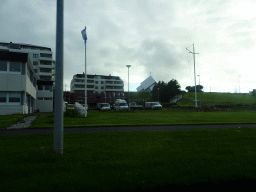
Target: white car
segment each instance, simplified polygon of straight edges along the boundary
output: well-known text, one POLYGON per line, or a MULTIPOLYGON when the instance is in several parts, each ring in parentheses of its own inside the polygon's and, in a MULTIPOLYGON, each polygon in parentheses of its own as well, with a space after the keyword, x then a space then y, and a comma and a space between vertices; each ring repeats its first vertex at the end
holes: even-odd
POLYGON ((115 103, 115 109, 118 110, 128 110, 129 109, 126 101, 121 99, 117 99, 115 103))
POLYGON ((108 103, 101 103, 99 109, 99 111, 111 111, 110 104, 108 103))
POLYGON ((153 109, 151 110, 156 109, 162 110, 162 105, 161 105, 157 102, 146 102, 145 108, 148 109, 153 109))

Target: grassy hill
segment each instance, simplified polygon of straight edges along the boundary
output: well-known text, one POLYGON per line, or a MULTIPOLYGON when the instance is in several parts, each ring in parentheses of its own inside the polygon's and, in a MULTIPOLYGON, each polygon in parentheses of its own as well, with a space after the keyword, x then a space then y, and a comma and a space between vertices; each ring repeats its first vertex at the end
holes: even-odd
MULTIPOLYGON (((229 107, 233 106, 237 107, 241 107, 256 106, 256 97, 253 96, 246 93, 229 93, 209 92, 200 92, 202 93, 197 93, 198 106, 200 106, 200 94, 201 96, 201 104, 203 108, 205 106, 210 107, 229 107)), ((195 104, 195 93, 193 92, 186 92, 181 100, 177 102, 178 105, 183 106, 194 106, 195 104)))
MULTIPOLYGON (((145 99, 145 100, 150 98, 150 94, 147 92, 130 92, 130 100, 145 99)), ((124 92, 124 93, 128 95, 128 92, 124 92)))

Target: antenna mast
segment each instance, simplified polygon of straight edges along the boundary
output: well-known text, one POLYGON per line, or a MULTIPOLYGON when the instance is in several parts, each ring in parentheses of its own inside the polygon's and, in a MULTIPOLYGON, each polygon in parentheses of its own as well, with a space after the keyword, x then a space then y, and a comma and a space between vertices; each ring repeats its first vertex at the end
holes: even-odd
POLYGON ((193 46, 193 52, 191 52, 187 47, 186 50, 190 52, 188 53, 192 53, 194 58, 194 74, 195 88, 195 106, 197 109, 197 101, 196 86, 196 78, 195 63, 195 54, 199 54, 200 53, 195 53, 194 47, 194 43, 193 46))

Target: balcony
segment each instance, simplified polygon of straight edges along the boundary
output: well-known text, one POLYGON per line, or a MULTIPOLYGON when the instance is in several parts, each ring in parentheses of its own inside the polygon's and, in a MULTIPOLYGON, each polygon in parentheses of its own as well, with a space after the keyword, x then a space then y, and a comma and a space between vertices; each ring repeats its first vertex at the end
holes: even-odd
POLYGON ((51 61, 41 60, 40 61, 39 67, 49 68, 53 68, 53 66, 51 61))
POLYGON ((84 82, 73 82, 74 85, 84 85, 86 83, 84 82))
POLYGON ((115 87, 108 87, 107 86, 106 91, 124 91, 123 88, 115 87))
POLYGON ((41 76, 52 76, 52 70, 48 70, 46 69, 40 68, 40 70, 38 74, 41 76))

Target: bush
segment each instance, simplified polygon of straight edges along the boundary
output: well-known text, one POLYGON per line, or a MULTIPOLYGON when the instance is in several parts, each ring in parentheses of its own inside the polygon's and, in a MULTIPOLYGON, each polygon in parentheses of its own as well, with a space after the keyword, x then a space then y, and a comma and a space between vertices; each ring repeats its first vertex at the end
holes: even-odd
POLYGON ((77 117, 81 116, 77 110, 73 109, 67 109, 65 113, 64 112, 64 117, 77 117))

